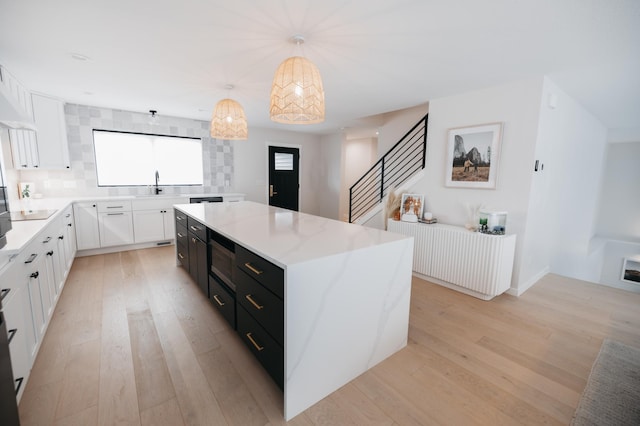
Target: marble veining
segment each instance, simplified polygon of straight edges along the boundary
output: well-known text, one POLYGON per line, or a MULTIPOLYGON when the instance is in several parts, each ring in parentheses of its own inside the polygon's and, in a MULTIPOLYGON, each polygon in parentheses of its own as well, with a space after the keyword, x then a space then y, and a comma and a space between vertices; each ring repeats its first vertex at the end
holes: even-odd
POLYGON ((411 281, 413 238, 378 230, 249 202, 199 205, 175 205, 177 209, 284 269, 284 327, 284 412, 287 421, 407 345, 411 281))
POLYGON ((318 258, 361 249, 406 238, 400 235, 347 223, 283 209, 248 201, 233 203, 220 203, 177 205, 174 207, 240 244, 250 247, 257 253, 281 267, 318 258))

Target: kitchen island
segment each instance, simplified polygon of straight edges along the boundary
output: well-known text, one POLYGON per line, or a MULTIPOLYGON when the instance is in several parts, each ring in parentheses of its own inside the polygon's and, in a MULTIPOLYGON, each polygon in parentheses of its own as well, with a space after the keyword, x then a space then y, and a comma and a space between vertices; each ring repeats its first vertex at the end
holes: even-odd
MULTIPOLYGON (((284 394, 284 418, 290 419, 407 345, 412 266, 413 238, 378 230, 251 202, 244 201, 235 203, 195 204, 175 205, 176 214, 181 213, 205 226, 210 232, 216 232, 233 241, 240 252, 248 253, 256 259, 282 271, 283 333, 281 366, 284 376, 281 381, 284 394)), ((244 260, 238 266, 238 274, 245 274, 241 269, 245 266, 258 275, 263 273, 244 260)), ((241 335, 241 312, 245 312, 238 297, 238 330, 241 335)), ((258 352, 263 350, 261 344, 245 333, 258 352)))

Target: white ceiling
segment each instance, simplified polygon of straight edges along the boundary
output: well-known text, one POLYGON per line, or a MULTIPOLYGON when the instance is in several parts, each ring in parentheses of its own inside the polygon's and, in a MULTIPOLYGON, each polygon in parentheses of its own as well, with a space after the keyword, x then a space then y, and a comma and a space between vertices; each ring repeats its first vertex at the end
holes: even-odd
POLYGON ((255 0, 65 0, 0 0, 0 61, 29 89, 60 97, 69 102, 137 111, 158 110, 160 114, 208 120, 216 102, 229 95, 244 106, 251 127, 270 127, 325 134, 346 126, 371 125, 371 120, 360 119, 425 103, 432 99, 534 76, 547 75, 616 133, 640 130, 640 0, 255 0), (277 65, 287 57, 301 53, 319 66, 324 82, 326 105, 326 123, 307 126, 290 126, 272 123, 268 117, 270 84, 277 65), (288 41, 293 34, 301 34, 307 39, 301 50, 288 41), (74 53, 87 56, 86 62, 71 58, 74 53), (236 87, 230 92, 224 88, 227 83, 236 87))

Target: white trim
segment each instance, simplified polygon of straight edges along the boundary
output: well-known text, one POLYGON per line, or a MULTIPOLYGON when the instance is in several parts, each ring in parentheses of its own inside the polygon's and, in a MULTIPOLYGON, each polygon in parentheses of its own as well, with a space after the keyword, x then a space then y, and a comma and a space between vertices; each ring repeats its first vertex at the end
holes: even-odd
POLYGON ((530 288, 542 278, 550 272, 550 268, 547 266, 532 278, 522 285, 516 288, 512 287, 508 290, 507 289, 507 294, 518 297, 522 295, 524 292, 530 288))

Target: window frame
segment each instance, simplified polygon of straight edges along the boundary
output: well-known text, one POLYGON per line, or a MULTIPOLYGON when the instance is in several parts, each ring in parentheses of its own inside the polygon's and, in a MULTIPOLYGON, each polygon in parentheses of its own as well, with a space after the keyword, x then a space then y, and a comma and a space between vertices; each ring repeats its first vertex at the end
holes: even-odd
POLYGON ((186 184, 173 184, 161 183, 160 186, 165 187, 204 187, 204 149, 202 137, 197 137, 151 133, 127 131, 94 128, 92 131, 92 145, 95 163, 96 183, 97 187, 107 188, 128 187, 146 187, 154 184, 123 184, 119 185, 111 184, 100 184, 98 169, 98 161, 95 142, 95 132, 139 135, 153 137, 158 137, 174 139, 181 139, 196 140, 200 142, 201 161, 202 179, 202 183, 186 184))

